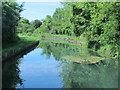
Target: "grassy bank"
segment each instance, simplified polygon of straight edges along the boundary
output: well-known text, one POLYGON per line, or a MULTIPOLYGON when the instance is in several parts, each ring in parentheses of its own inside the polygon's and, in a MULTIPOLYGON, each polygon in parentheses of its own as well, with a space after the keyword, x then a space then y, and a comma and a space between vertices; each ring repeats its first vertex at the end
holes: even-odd
MULTIPOLYGON (((100 49, 96 51, 93 47, 92 50, 97 52, 98 53, 102 56, 105 56, 114 58, 118 58, 118 52, 114 53, 113 54, 112 46, 108 44, 109 45, 107 45, 100 47, 100 49)), ((85 47, 88 47, 88 40, 84 37, 82 36, 78 37, 72 36, 62 35, 48 34, 41 34, 41 36, 50 37, 57 37, 62 38, 71 39, 83 42, 86 42, 81 46, 85 47)), ((65 41, 59 41, 61 42, 68 43, 65 41)), ((53 43, 53 40, 52 41, 53 43)))
MULTIPOLYGON (((65 40, 69 39, 78 41, 82 43, 82 42, 85 43, 81 46, 87 47, 87 39, 84 37, 77 37, 73 36, 63 35, 57 34, 59 35, 53 34, 49 34, 45 33, 43 34, 35 35, 34 33, 34 36, 40 37, 38 38, 45 37, 49 37, 47 38, 52 37, 56 38, 60 38, 62 39, 58 41, 61 42, 67 42, 65 40)), ((50 39, 49 38, 49 40, 50 40, 50 39)), ((53 41, 53 40, 52 39, 52 41, 53 41)))
POLYGON ((59 41, 61 40, 57 41, 59 40, 54 40, 44 39, 40 39, 40 43, 44 42, 51 43, 60 43, 64 44, 73 45, 77 47, 81 47, 80 46, 79 44, 70 43, 66 41, 59 41))
MULTIPOLYGON (((41 38, 42 37, 48 37, 48 40, 47 38, 45 41, 49 42, 53 42, 54 44, 54 42, 61 43, 67 43, 65 44, 69 43, 69 44, 71 43, 67 41, 67 39, 78 40, 76 41, 84 42, 82 46, 84 47, 88 47, 88 40, 84 37, 83 36, 77 37, 73 36, 63 35, 57 34, 59 35, 54 34, 50 34, 46 33, 42 34, 38 34, 34 33, 33 36, 33 37, 40 38, 40 40, 42 41, 45 40, 41 38), (60 40, 55 40, 49 39, 50 38, 49 37, 60 38, 62 39, 60 40)), ((112 54, 111 47, 112 49, 111 45, 105 45, 107 46, 103 46, 97 51, 100 55, 105 56, 109 56, 113 55, 112 58, 113 56, 114 58, 114 54, 112 54)), ((115 53, 116 54, 115 58, 118 57, 118 52, 115 53)), ((20 34, 18 35, 22 35, 27 36, 25 34, 20 34)), ((70 44, 74 44, 76 43, 72 43, 70 44)), ((94 50, 94 49, 95 48, 91 49, 94 50)))
POLYGON ((73 36, 63 35, 57 34, 59 35, 54 34, 50 34, 44 33, 46 34, 41 34, 41 36, 50 37, 56 37, 63 38, 67 38, 75 40, 83 41, 86 42, 88 40, 84 37, 77 37, 73 36))
MULTIPOLYGON (((81 46, 87 47, 88 46, 87 41, 87 39, 86 38, 81 36, 81 37, 70 36, 66 35, 55 34, 51 34, 45 33, 43 34, 33 33, 31 36, 39 38, 42 40, 41 36, 42 37, 49 37, 47 38, 52 37, 56 38, 60 38, 62 39, 58 41, 61 42, 67 42, 65 40, 69 39, 78 41, 82 43, 85 43, 81 46)), ((27 34, 23 33, 18 33, 19 36, 27 36, 29 34, 25 33, 27 34)), ((53 41, 54 41, 56 40, 51 40, 53 41)), ((48 39, 50 40, 52 39, 48 39)))
MULTIPOLYGON (((29 35, 35 37, 43 37, 41 36, 50 37, 56 37, 63 38, 67 38, 75 40, 83 41, 86 42, 88 40, 84 37, 78 37, 65 35, 55 34, 51 34, 45 33, 43 34, 33 33, 33 35, 29 35)), ((27 33, 18 33, 19 36, 29 36, 27 33)))
POLYGON ((29 37, 23 36, 19 36, 19 40, 15 41, 17 42, 7 44, 2 47, 2 54, 4 55, 6 53, 10 52, 12 50, 17 50, 15 49, 20 48, 34 42, 39 40, 39 38, 35 37, 29 37))

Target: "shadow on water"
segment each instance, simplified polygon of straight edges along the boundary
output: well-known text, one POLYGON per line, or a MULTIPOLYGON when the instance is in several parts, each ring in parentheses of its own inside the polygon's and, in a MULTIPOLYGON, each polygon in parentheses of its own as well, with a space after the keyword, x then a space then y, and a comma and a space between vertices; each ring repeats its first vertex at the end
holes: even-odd
POLYGON ((3 63, 2 76, 2 88, 15 88, 17 84, 23 85, 22 84, 22 80, 19 75, 20 71, 18 67, 19 63, 20 65, 20 60, 18 59, 14 59, 14 61, 11 61, 10 63, 10 61, 6 63, 3 63))
POLYGON ((32 47, 18 55, 14 57, 9 58, 9 59, 2 62, 2 86, 3 90, 5 88, 16 88, 17 84, 18 85, 22 86, 23 85, 22 81, 24 81, 20 78, 19 74, 20 74, 19 64, 21 64, 21 62, 20 58, 22 57, 31 51, 35 49, 37 45, 36 45, 32 47))

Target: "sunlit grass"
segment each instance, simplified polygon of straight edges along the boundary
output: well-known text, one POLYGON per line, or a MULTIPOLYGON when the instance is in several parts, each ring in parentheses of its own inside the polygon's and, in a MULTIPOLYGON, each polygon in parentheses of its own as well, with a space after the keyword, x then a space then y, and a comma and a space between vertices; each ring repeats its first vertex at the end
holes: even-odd
POLYGON ((46 34, 41 34, 41 36, 52 37, 67 38, 75 40, 86 41, 88 40, 84 37, 80 38, 81 37, 70 36, 66 35, 54 34, 50 34, 44 33, 46 34))
POLYGON ((2 47, 2 54, 4 54, 12 50, 14 50, 25 46, 29 44, 39 40, 37 37, 29 37, 21 36, 19 37, 20 39, 13 43, 11 43, 7 44, 2 47))
MULTIPOLYGON (((61 41, 66 42, 65 40, 69 39, 74 40, 76 40, 82 43, 82 46, 87 47, 88 45, 87 44, 88 40, 84 37, 80 36, 82 37, 70 36, 66 35, 54 34, 42 33, 43 34, 37 33, 35 33, 32 35, 31 36, 36 37, 41 39, 41 37, 48 37, 61 38, 60 42, 61 41)), ((24 33, 18 33, 19 36, 30 36, 28 35, 24 33)), ((50 40, 50 39, 49 38, 49 40, 50 40)), ((55 41, 55 40, 54 39, 54 41, 55 41)))
POLYGON ((78 44, 71 43, 67 41, 58 40, 54 40, 44 39, 40 39, 40 42, 44 42, 57 43, 61 43, 65 44, 74 45, 77 47, 78 45, 80 48, 80 45, 78 44))
MULTIPOLYGON (((87 47, 88 46, 87 43, 87 39, 84 37, 77 37, 73 36, 63 35, 57 34, 59 35, 54 34, 50 34, 44 33, 46 34, 42 34, 39 36, 41 39, 42 36, 47 37, 56 37, 54 38, 58 37, 56 38, 61 38, 61 40, 56 40, 61 42, 66 42, 68 40, 66 39, 76 40, 82 43, 82 46, 87 47)), ((51 40, 54 41, 55 41, 55 40, 51 40)), ((49 38, 49 40, 50 40, 50 39, 49 38)))

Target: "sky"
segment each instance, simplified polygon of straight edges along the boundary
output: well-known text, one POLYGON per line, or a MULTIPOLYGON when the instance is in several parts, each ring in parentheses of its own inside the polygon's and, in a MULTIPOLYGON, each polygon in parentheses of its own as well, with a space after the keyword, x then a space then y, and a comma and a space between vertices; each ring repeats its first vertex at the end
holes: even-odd
MULTIPOLYGON (((24 5, 23 9, 24 7, 24 11, 21 12, 21 17, 27 18, 30 22, 31 21, 37 19, 41 20, 44 19, 45 19, 46 15, 48 15, 52 16, 55 11, 56 8, 60 8, 63 6, 59 3, 61 2, 25 2, 24 5)), ((23 2, 18 2, 16 3, 20 4, 23 2)))

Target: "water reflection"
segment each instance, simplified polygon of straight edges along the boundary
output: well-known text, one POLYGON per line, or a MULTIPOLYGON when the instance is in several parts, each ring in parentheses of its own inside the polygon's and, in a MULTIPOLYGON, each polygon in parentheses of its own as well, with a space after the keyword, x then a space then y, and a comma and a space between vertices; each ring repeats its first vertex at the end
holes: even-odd
POLYGON ((27 54, 29 52, 36 48, 37 45, 34 46, 30 48, 28 49, 30 50, 27 50, 16 56, 12 57, 7 60, 2 62, 2 88, 10 88, 23 87, 23 79, 21 79, 20 74, 21 71, 20 70, 19 66, 21 63, 21 59, 20 58, 27 54))
POLYGON ((22 86, 23 82, 22 84, 22 80, 19 75, 20 73, 20 71, 18 67, 20 63, 20 61, 21 60, 17 59, 12 60, 14 59, 11 60, 7 62, 4 62, 2 66, 3 66, 2 75, 3 76, 2 79, 2 88, 15 88, 18 83, 20 86, 22 86))
POLYGON ((101 63, 93 65, 81 64, 76 63, 72 62, 64 62, 62 66, 62 71, 61 76, 63 79, 63 84, 64 82, 63 88, 117 88, 118 86, 118 72, 116 63, 114 61, 110 61, 110 62, 105 64, 101 63))
POLYGON ((63 58, 70 61, 81 63, 93 63, 100 62, 98 61, 105 59, 97 53, 90 50, 86 48, 82 48, 82 47, 76 45, 72 45, 60 43, 44 42, 44 41, 40 43, 39 46, 41 48, 43 48, 43 52, 42 55, 46 54, 49 58, 51 55, 52 54, 55 58, 56 60, 60 61, 61 58, 63 58))
POLYGON ((3 76, 4 74, 3 81, 3 87, 15 87, 19 88, 15 85, 21 85, 20 88, 24 85, 25 88, 117 88, 118 86, 118 65, 116 61, 110 58, 108 59, 99 55, 99 54, 88 49, 80 47, 80 46, 62 43, 60 43, 41 41, 37 48, 32 51, 19 60, 19 59, 8 62, 3 65, 4 69, 3 70, 3 76), (83 61, 84 60, 91 61, 90 63, 86 63, 84 64, 79 61, 83 61), (97 61, 97 63, 93 63, 92 61, 97 61))
MULTIPOLYGON (((63 84, 63 88, 117 88, 118 86, 118 64, 115 60, 111 59, 103 58, 101 58, 105 60, 100 61, 95 64, 82 64, 75 62, 74 62, 76 58, 71 58, 73 57, 86 58, 84 59, 93 60, 89 57, 91 56, 98 57, 102 57, 97 53, 87 49, 79 47, 77 47, 73 45, 64 44, 54 43, 50 43, 42 42, 44 43, 40 44, 40 47, 44 49, 44 54, 48 55, 49 57, 52 53, 56 60, 62 61, 61 62, 61 64, 59 65, 62 69, 62 73, 60 75, 63 80, 62 79, 63 84), (65 56, 71 57, 68 59, 72 59, 73 62, 68 61, 60 57, 64 57, 65 56)), ((99 58, 95 58, 93 59, 97 59, 99 58)))

